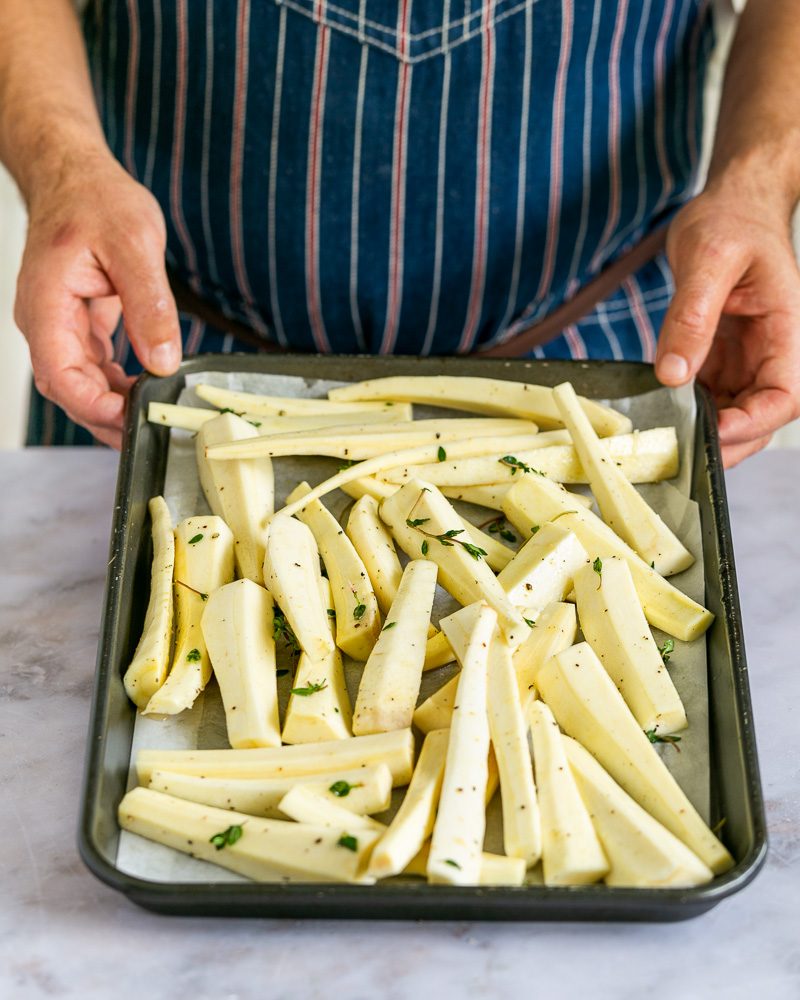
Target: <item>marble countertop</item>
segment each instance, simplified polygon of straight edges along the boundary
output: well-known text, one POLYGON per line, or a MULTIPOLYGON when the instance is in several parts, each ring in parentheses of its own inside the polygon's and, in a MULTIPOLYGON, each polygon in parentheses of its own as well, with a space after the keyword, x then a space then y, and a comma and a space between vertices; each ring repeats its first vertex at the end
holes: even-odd
POLYGON ((56 450, 0 453, 0 636, 0 814, 3 818, 0 875, 0 996, 7 998, 177 998, 324 998, 335 994, 340 1000, 520 996, 637 1000, 657 994, 687 1000, 715 995, 731 1000, 800 998, 800 773, 795 706, 800 704, 800 670, 797 663, 800 574, 800 452, 769 452, 752 459, 729 476, 730 498, 770 841, 768 864, 752 885, 699 919, 672 925, 401 923, 167 918, 142 911, 96 880, 83 866, 76 851, 76 824, 116 472, 116 456, 103 450, 56 450))

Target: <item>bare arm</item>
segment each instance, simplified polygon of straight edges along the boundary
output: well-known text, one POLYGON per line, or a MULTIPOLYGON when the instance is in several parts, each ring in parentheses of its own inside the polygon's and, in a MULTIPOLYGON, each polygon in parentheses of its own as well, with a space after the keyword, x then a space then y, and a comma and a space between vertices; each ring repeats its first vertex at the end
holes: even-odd
POLYGON ((128 379, 112 360, 110 339, 122 309, 132 346, 145 367, 158 374, 170 374, 180 361, 180 338, 175 307, 164 269, 165 228, 160 210, 153 197, 121 168, 106 145, 93 97, 82 38, 70 0, 4 0, 0 17, 0 157, 17 181, 29 211, 29 230, 18 286, 16 319, 29 344, 37 388, 104 441, 119 447, 128 379))
POLYGON ((681 384, 696 375, 712 390, 720 412, 720 432, 726 464, 732 465, 764 446, 777 428, 800 415, 800 278, 791 241, 791 216, 800 196, 800 26, 796 0, 750 0, 739 25, 729 61, 709 176, 705 191, 676 216, 669 233, 668 252, 676 281, 676 293, 661 333, 656 372, 666 384, 681 384))

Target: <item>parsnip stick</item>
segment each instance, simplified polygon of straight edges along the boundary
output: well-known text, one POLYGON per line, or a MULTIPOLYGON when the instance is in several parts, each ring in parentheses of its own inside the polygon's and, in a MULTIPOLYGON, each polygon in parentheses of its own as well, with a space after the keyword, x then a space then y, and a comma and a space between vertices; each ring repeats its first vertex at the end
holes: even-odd
POLYGON ((172 641, 173 605, 173 573, 175 558, 175 546, 171 518, 166 502, 162 496, 151 498, 148 504, 151 521, 151 531, 153 550, 150 594, 142 634, 131 662, 124 676, 124 685, 129 698, 142 710, 152 696, 166 680, 172 641))
POLYGON ((381 836, 387 830, 387 826, 367 816, 355 814, 330 798, 320 794, 306 785, 296 785, 283 798, 279 804, 280 812, 298 822, 318 826, 332 827, 356 832, 367 831, 381 836))
MULTIPOLYGON (((507 380, 476 377, 432 376, 395 376, 364 381, 329 390, 329 399, 341 402, 368 400, 392 400, 413 402, 473 412, 514 416, 533 420, 544 428, 564 426, 550 388, 538 385, 507 380)), ((581 399, 582 404, 596 431, 602 436, 628 432, 631 428, 631 420, 616 411, 587 399, 581 399)))
POLYGON ((277 748, 245 750, 140 750, 136 757, 136 767, 139 783, 147 785, 154 770, 164 770, 199 776, 241 778, 288 778, 385 764, 391 769, 394 786, 406 785, 410 779, 414 760, 414 738, 410 729, 374 735, 277 748))
POLYGON ((674 733, 687 727, 687 720, 684 707, 649 628, 636 592, 628 564, 622 559, 613 557, 604 559, 597 573, 589 564, 574 575, 579 617, 582 631, 643 730, 661 733, 674 733))
MULTIPOLYGON (((364 413, 342 413, 301 416, 268 416, 256 413, 238 412, 236 414, 253 427, 257 434, 280 434, 316 430, 328 427, 363 423, 364 413)), ((154 402, 148 404, 148 420, 159 425, 195 432, 207 422, 227 412, 218 409, 154 402)), ((394 423, 398 418, 392 409, 370 413, 370 422, 375 424, 394 423)))
POLYGON ((397 596, 388 613, 385 624, 366 662, 361 678, 353 718, 353 732, 358 736, 410 727, 419 691, 425 653, 426 639, 436 586, 437 566, 431 560, 411 560, 404 570, 397 596))
POLYGON ((259 881, 272 881, 283 875, 319 881, 340 881, 369 885, 373 880, 364 875, 369 854, 379 834, 365 830, 351 836, 341 829, 259 818, 182 800, 147 788, 136 788, 126 794, 118 807, 119 826, 128 831, 259 881), (347 845, 341 842, 348 835, 347 845))
MULTIPOLYGON (((524 883, 526 868, 525 863, 522 859, 512 858, 482 851, 480 862, 479 886, 520 886, 524 883)), ((409 863, 403 871, 402 875, 426 876, 430 849, 430 840, 423 845, 419 852, 409 863)))
POLYGON ((487 691, 487 663, 489 646, 497 624, 497 614, 485 605, 480 612, 465 655, 459 679, 457 702, 458 706, 453 715, 440 802, 432 837, 428 869, 428 881, 464 885, 477 884, 480 876, 480 861, 485 829, 485 795, 487 779, 487 758, 490 742, 486 703, 487 691))
POLYGON ((543 608, 554 602, 563 601, 572 590, 574 574, 589 561, 586 551, 576 536, 558 524, 547 522, 533 537, 529 538, 518 552, 498 576, 498 581, 514 605, 526 609, 525 616, 535 619, 543 608))
POLYGON ((570 383, 565 383, 554 389, 554 395, 563 419, 569 430, 605 522, 649 564, 662 575, 672 575, 688 568, 694 561, 694 557, 638 492, 593 430, 570 383))
POLYGON ((375 403, 342 403, 319 398, 281 397, 240 392, 201 383, 193 388, 199 398, 221 409, 229 408, 236 412, 245 411, 255 414, 281 416, 299 416, 339 414, 344 415, 361 414, 364 420, 388 411, 394 421, 401 420, 407 421, 412 419, 412 409, 409 404, 391 401, 375 403))
POLYGON ((347 523, 346 532, 356 551, 364 564, 381 610, 385 616, 396 597, 403 572, 391 534, 381 520, 378 511, 378 503, 372 496, 365 494, 356 502, 351 511, 347 523))

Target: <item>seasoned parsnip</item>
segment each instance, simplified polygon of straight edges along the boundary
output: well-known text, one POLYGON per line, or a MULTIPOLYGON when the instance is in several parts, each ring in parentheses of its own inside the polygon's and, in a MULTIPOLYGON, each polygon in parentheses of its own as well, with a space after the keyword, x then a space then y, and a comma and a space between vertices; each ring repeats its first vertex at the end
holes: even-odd
POLYGON ((528 539, 515 556, 499 574, 498 580, 510 600, 515 606, 525 608, 525 616, 535 619, 542 609, 551 603, 563 601, 572 589, 575 572, 590 561, 587 552, 574 534, 555 523, 547 523, 532 537, 528 539))
POLYGON ((403 571, 390 533, 381 520, 378 511, 378 504, 374 497, 364 493, 355 503, 349 515, 346 531, 348 536, 366 569, 381 611, 386 615, 397 594, 403 571))
POLYGON ((389 402, 369 403, 344 403, 315 398, 287 397, 270 396, 237 391, 200 383, 193 388, 199 398, 219 408, 273 416, 346 415, 349 419, 353 414, 360 415, 362 420, 370 420, 388 413, 392 422, 412 420, 412 408, 409 404, 389 402))

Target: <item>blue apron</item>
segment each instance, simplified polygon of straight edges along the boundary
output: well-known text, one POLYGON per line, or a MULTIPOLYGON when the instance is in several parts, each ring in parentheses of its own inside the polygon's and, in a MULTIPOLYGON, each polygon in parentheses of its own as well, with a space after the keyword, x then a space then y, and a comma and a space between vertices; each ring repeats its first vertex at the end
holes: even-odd
MULTIPOLYGON (((695 190, 700 150, 704 72, 714 39, 709 0, 265 0, 94 0, 86 15, 86 29, 93 79, 109 144, 129 172, 157 196, 168 222, 167 262, 179 278, 221 312, 285 348, 325 352, 427 354, 465 353, 503 341, 542 319, 687 200, 695 190)), ((660 324, 673 288, 663 256, 628 278, 618 291, 535 356, 652 359, 660 324)), ((183 322, 185 352, 243 349, 233 338, 188 317, 183 322)), ((37 402, 31 433, 52 443, 62 439, 58 414, 50 414, 42 436, 45 403, 37 402)), ((122 328, 116 338, 116 356, 131 373, 139 370, 122 328)), ((84 437, 64 424, 71 442, 84 437)))

